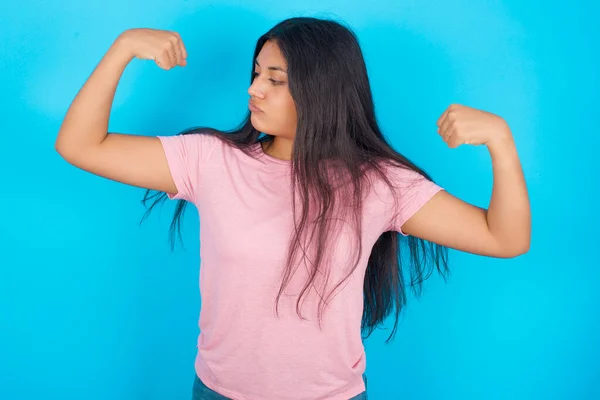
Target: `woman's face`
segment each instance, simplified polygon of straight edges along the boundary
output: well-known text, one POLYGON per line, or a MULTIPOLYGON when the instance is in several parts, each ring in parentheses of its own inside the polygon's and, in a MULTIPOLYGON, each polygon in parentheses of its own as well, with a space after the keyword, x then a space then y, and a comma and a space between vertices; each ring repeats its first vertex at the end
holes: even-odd
POLYGON ((262 48, 255 61, 253 82, 248 91, 251 97, 249 103, 251 114, 251 122, 255 129, 270 135, 284 137, 291 140, 295 137, 297 122, 297 117, 295 104, 289 90, 287 70, 287 64, 276 43, 268 40, 262 48))

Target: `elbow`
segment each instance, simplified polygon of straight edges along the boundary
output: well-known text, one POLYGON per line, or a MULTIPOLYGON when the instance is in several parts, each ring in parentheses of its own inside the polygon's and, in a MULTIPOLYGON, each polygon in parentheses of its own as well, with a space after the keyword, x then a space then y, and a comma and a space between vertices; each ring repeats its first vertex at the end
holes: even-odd
POLYGON ((513 258, 524 255, 525 254, 529 252, 529 245, 527 245, 519 248, 510 253, 508 258, 513 258))
POLYGON ((64 139, 63 141, 61 137, 59 132, 59 135, 55 141, 54 144, 54 150, 60 155, 64 158, 65 152, 65 148, 64 139))
POLYGON ((54 145, 54 149, 59 155, 63 156, 62 147, 60 146, 58 141, 56 141, 54 145))
POLYGON ((74 146, 70 143, 67 143, 64 139, 58 138, 57 139, 54 144, 54 149, 58 155, 59 155, 66 161, 72 165, 75 161, 74 159, 77 154, 81 154, 81 150, 74 146))
POLYGON ((62 146, 57 142, 56 142, 54 146, 54 149, 62 159, 72 164, 74 162, 73 161, 69 152, 62 146))
POLYGON ((511 245, 505 247, 501 254, 501 258, 515 258, 523 255, 529 252, 530 248, 530 239, 528 239, 516 244, 511 243, 511 245))
POLYGON ((77 143, 73 141, 71 132, 67 131, 63 128, 61 128, 54 142, 54 149, 62 158, 67 159, 74 153, 74 149, 78 148, 77 143))

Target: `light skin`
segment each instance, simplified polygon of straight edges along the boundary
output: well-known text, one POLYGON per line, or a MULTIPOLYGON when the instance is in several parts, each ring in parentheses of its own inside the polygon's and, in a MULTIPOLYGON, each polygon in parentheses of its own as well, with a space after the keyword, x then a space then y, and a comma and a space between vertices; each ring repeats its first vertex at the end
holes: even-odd
MULTIPOLYGON (((462 105, 451 104, 437 120, 438 133, 451 149, 464 144, 475 145, 485 145, 490 152, 494 178, 492 196, 487 210, 467 203, 445 191, 438 192, 401 227, 404 233, 459 250, 486 256, 504 258, 514 257, 525 253, 529 250, 531 233, 531 220, 529 200, 525 181, 512 133, 505 120, 494 114, 462 105)), ((273 143, 268 147, 263 146, 266 153, 274 157, 287 160, 291 160, 297 120, 296 109, 289 90, 287 75, 287 64, 276 43, 267 42, 259 54, 255 66, 256 77, 248 92, 251 97, 251 103, 261 108, 262 112, 252 111, 251 122, 257 130, 275 136, 273 143)))
MULTIPOLYGON (((55 149, 65 160, 83 170, 122 183, 176 195, 177 190, 159 139, 151 136, 108 132, 108 123, 116 89, 124 70, 133 59, 152 60, 163 70, 187 66, 187 52, 180 35, 175 32, 143 28, 125 30, 114 42, 75 97, 63 121, 55 143, 55 149)), ((491 156, 494 178, 492 195, 488 210, 473 206, 441 190, 407 221, 401 228, 405 233, 459 250, 494 257, 512 257, 525 253, 530 247, 531 221, 529 200, 522 170, 511 131, 506 121, 494 114, 461 105, 451 105, 437 121, 438 132, 451 149, 464 144, 487 146, 491 156)), ((250 102, 263 111, 252 111, 251 120, 256 129, 274 136, 273 144, 263 149, 272 157, 291 160, 297 121, 296 107, 289 90, 287 75, 287 64, 275 42, 267 42, 257 57, 255 68, 256 76, 248 91, 251 97, 250 102)))
POLYGON ((256 129, 267 134, 275 136, 273 142, 268 146, 262 146, 266 153, 276 158, 290 160, 292 156, 293 145, 297 124, 297 117, 295 104, 290 92, 288 83, 287 64, 276 43, 268 40, 262 48, 255 61, 253 82, 247 92, 251 96, 250 103, 261 109, 263 111, 251 111, 251 122, 256 129))
POLYGON ((523 172, 511 131, 507 123, 499 116, 481 110, 454 104, 447 108, 437 121, 438 132, 450 148, 455 148, 463 144, 485 145, 490 153, 494 178, 492 194, 488 209, 480 208, 469 204, 444 191, 439 192, 404 224, 403 230, 408 234, 453 248, 481 255, 504 258, 517 256, 529 251, 531 236, 531 217, 529 199, 523 172))

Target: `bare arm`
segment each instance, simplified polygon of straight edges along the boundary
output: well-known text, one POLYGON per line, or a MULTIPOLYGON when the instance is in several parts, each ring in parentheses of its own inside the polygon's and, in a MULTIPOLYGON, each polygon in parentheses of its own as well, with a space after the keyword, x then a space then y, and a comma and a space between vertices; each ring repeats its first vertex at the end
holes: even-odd
POLYGON ((55 143, 55 149, 65 160, 79 168, 109 179, 136 186, 176 194, 177 190, 171 176, 162 146, 158 138, 145 136, 111 133, 107 132, 111 109, 117 86, 126 67, 135 56, 154 59, 162 68, 169 69, 177 65, 185 65, 185 50, 181 42, 172 43, 174 35, 163 31, 137 30, 132 34, 121 35, 113 44, 80 90, 70 106, 62 124, 55 143), (174 56, 174 48, 179 54, 174 56))
MULTIPOLYGON (((531 236, 531 220, 530 207, 527 189, 521 165, 512 135, 506 125, 487 115, 464 109, 465 116, 461 117, 463 125, 467 127, 446 135, 445 139, 452 148, 462 143, 480 144, 483 140, 476 135, 484 135, 487 129, 493 131, 493 139, 485 142, 491 155, 494 181, 491 199, 487 210, 467 203, 444 191, 439 192, 404 224, 402 229, 405 233, 456 249, 482 255, 496 257, 514 257, 529 251, 531 236), (478 118, 483 118, 484 123, 479 123, 478 118)), ((453 129, 442 126, 442 132, 453 129)), ((459 116, 462 110, 458 108, 459 116)))
POLYGON ((405 233, 456 249, 476 254, 494 257, 515 257, 528 251, 531 233, 530 210, 527 191, 523 175, 514 145, 509 142, 489 147, 492 158, 494 181, 491 201, 487 210, 469 204, 444 191, 439 192, 407 221, 402 228, 405 233))

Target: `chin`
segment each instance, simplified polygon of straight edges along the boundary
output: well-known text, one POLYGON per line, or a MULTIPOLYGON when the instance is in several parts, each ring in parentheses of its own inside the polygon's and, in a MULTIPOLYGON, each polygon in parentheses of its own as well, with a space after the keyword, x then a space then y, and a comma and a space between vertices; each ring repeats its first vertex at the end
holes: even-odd
POLYGON ((258 131, 265 134, 273 136, 281 136, 276 133, 271 133, 274 131, 267 125, 260 121, 258 121, 254 118, 251 118, 251 123, 254 128, 258 131))
POLYGON ((269 130, 268 129, 268 127, 262 122, 252 114, 250 120, 253 127, 260 132, 265 132, 265 129, 269 130))

